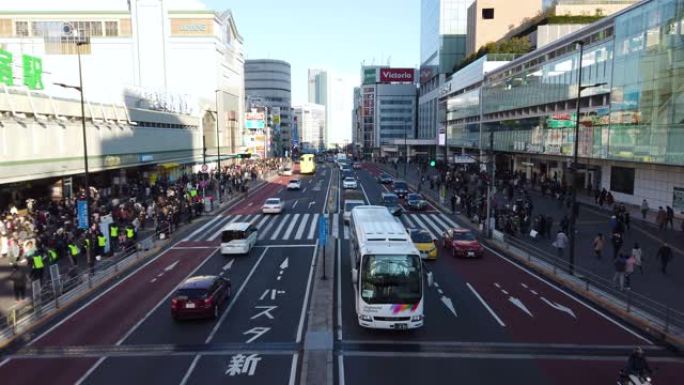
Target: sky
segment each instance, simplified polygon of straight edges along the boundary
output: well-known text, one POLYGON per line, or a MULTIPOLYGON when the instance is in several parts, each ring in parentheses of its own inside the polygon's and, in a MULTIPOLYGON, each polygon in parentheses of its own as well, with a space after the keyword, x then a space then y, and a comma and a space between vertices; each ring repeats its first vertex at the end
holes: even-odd
POLYGON ((238 29, 244 40, 246 59, 278 59, 288 61, 292 67, 292 105, 307 102, 307 69, 312 68, 326 69, 355 80, 355 85, 359 83, 361 62, 365 60, 366 64, 390 64, 395 67, 417 67, 419 63, 420 0, 261 0, 203 0, 207 7, 219 11, 230 9, 233 13, 238 29))

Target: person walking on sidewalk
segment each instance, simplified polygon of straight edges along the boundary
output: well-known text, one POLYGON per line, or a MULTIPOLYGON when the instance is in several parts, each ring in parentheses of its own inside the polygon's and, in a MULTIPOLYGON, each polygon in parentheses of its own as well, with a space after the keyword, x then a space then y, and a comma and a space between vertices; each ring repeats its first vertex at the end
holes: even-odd
POLYGON ((648 203, 646 199, 643 199, 640 209, 641 210, 642 218, 643 219, 645 220, 649 209, 649 207, 648 203))
POLYGON ((564 256, 564 250, 567 246, 569 242, 568 238, 565 233, 561 230, 559 230, 556 236, 556 238, 552 245, 557 249, 557 253, 559 258, 563 258, 564 256))
POLYGON ((660 248, 657 253, 657 257, 659 257, 661 262, 661 270, 663 274, 667 274, 667 266, 670 262, 673 257, 672 251, 667 242, 660 247, 660 248))
POLYGON ((9 278, 13 285, 13 288, 15 301, 21 301, 25 299, 26 295, 26 291, 27 279, 25 274, 19 265, 14 265, 11 273, 9 278))
POLYGON ((656 224, 658 225, 658 229, 662 231, 666 224, 667 220, 667 215, 664 209, 663 209, 661 205, 658 212, 656 216, 656 224))
POLYGON ((627 256, 621 253, 614 261, 614 265, 615 271, 613 278, 613 285, 623 291, 625 284, 625 275, 627 256))
POLYGON ((604 244, 604 238, 602 233, 598 233, 593 242, 593 247, 594 253, 597 259, 601 259, 603 254, 604 244))
POLYGON ((631 253, 631 255, 634 259, 635 263, 635 268, 639 269, 642 275, 643 275, 644 271, 643 268, 642 251, 638 243, 635 243, 631 253))
POLYGON ((613 255, 613 259, 614 259, 618 258, 620 250, 623 245, 623 240, 622 236, 619 232, 615 232, 612 236, 613 255))
POLYGON ((672 230, 673 228, 674 230, 674 211, 672 207, 668 206, 666 208, 666 216, 667 224, 669 224, 672 230))
POLYGON ((636 263, 636 259, 635 259, 634 255, 628 255, 630 256, 624 255, 627 257, 625 261, 625 288, 629 290, 631 290, 631 276, 634 271, 636 263))

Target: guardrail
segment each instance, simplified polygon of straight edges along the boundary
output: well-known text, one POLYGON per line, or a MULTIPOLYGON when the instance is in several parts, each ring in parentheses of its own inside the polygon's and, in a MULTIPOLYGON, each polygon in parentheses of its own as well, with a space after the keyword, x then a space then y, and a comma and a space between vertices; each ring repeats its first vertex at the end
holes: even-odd
MULTIPOLYGON (((26 331, 38 321, 90 293, 96 288, 113 279, 117 279, 119 274, 138 262, 154 254, 145 252, 151 251, 157 247, 157 242, 168 242, 169 235, 178 229, 170 223, 169 225, 131 245, 96 263, 93 268, 81 269, 74 267, 65 272, 60 272, 58 265, 51 265, 50 270, 46 272, 47 278, 42 281, 36 280, 31 283, 32 300, 26 304, 14 305, 4 314, 0 314, 0 348, 10 340, 26 331)), ((256 180, 257 184, 272 179, 276 174, 272 172, 268 172, 256 180)), ((235 192, 230 200, 238 200, 245 197, 245 193, 235 192)))
POLYGON ((578 285, 574 289, 582 291, 578 294, 590 294, 594 297, 604 299, 609 306, 628 315, 642 320, 650 332, 657 332, 675 337, 678 341, 669 341, 678 344, 684 344, 684 313, 667 305, 658 302, 633 290, 625 289, 621 290, 614 285, 613 280, 600 276, 589 270, 576 265, 574 267, 574 274, 570 274, 570 266, 568 260, 560 258, 549 251, 539 248, 513 236, 503 235, 503 243, 505 248, 532 263, 536 264, 555 277, 573 281, 578 285))

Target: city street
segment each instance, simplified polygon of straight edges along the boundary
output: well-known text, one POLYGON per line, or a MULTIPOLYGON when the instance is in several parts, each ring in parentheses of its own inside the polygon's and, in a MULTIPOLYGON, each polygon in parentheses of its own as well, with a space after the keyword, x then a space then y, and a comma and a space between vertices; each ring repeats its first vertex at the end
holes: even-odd
MULTIPOLYGON (((325 209, 325 204, 339 179, 331 180, 331 167, 320 167, 315 176, 294 176, 303 180, 301 192, 283 189, 290 177, 280 177, 254 192, 250 196, 197 228, 120 281, 64 315, 0 363, 0 378, 11 378, 11 384, 36 384, 50 372, 51 384, 198 384, 213 381, 241 384, 296 384, 301 378, 303 347, 318 238, 318 221, 325 209), (170 317, 169 298, 179 283, 189 276, 210 274, 228 277, 233 285, 232 297, 221 310, 218 320, 176 322, 170 317), (247 256, 223 256, 218 253, 220 230, 226 223, 248 220, 258 228, 258 243, 247 256), (284 200, 286 209, 279 215, 262 215, 259 208, 265 199, 277 196, 284 200)), ((354 308, 354 291, 351 280, 350 231, 339 212, 331 214, 330 234, 337 243, 335 259, 334 369, 336 384, 406 384, 418 381, 452 383, 450 379, 481 384, 601 384, 613 381, 634 345, 643 347, 657 372, 658 383, 675 383, 684 363, 669 350, 587 302, 523 268, 495 250, 488 250, 482 259, 458 260, 441 248, 437 260, 424 262, 426 270, 434 274, 434 286, 425 286, 424 306, 425 326, 414 331, 391 332, 363 329, 358 325, 354 308)), ((459 227, 457 218, 432 206, 421 212, 407 212, 399 218, 407 228, 423 227, 437 238, 449 227, 459 227)), ((375 180, 379 168, 367 163, 357 172, 360 193, 368 204, 378 204, 386 187, 375 180)), ((347 194, 339 183, 339 204, 347 194)))
POLYGON ((0 362, 0 378, 10 378, 12 384, 34 384, 43 380, 46 373, 51 373, 50 384, 111 384, 123 382, 133 384, 197 384, 224 377, 238 383, 294 383, 312 276, 312 261, 317 250, 315 234, 329 186, 330 170, 322 169, 314 177, 302 176, 302 191, 288 191, 284 188, 290 177, 280 177, 261 188, 180 240, 110 288, 68 314, 10 357, 0 362), (170 316, 170 296, 185 278, 198 275, 220 275, 231 279, 233 290, 232 297, 222 309, 218 320, 176 322, 170 316), (251 221, 258 229, 258 243, 247 256, 222 256, 218 251, 220 231, 228 222, 251 221), (284 213, 277 215, 261 215, 261 205, 269 197, 279 197, 286 203, 284 213))

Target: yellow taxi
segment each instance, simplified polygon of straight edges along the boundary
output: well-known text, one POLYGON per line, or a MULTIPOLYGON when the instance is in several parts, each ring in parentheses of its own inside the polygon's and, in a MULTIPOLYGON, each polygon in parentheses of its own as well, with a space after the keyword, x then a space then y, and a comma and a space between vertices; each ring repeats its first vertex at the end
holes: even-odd
POLYGON ((420 228, 408 229, 412 241, 420 253, 421 259, 437 259, 438 255, 438 251, 436 243, 436 239, 435 241, 429 231, 420 228))

